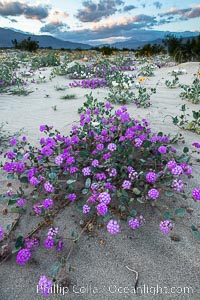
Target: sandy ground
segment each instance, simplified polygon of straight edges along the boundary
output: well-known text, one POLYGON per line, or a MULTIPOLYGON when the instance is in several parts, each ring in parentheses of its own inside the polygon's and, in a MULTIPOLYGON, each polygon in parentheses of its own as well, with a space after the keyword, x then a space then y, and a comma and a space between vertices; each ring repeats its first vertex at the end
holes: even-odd
MULTIPOLYGON (((176 225, 176 233, 180 238, 179 242, 172 241, 169 237, 162 234, 158 227, 158 213, 154 211, 146 211, 142 206, 141 211, 146 216, 147 224, 139 230, 133 232, 124 226, 121 234, 113 237, 101 229, 96 229, 97 237, 91 237, 84 233, 78 245, 72 253, 69 262, 73 269, 70 274, 71 282, 69 290, 65 295, 60 294, 52 294, 49 299, 91 300, 89 299, 102 300, 145 299, 150 300, 187 299, 196 300, 200 299, 200 276, 199 272, 200 266, 199 241, 194 238, 185 225, 200 224, 200 204, 193 201, 190 196, 192 188, 200 186, 200 168, 194 165, 194 177, 187 186, 188 199, 183 201, 167 199, 169 206, 176 207, 182 206, 193 208, 194 212, 176 225), (126 269, 126 265, 139 272, 138 295, 134 294, 135 274, 126 269), (102 246, 100 242, 102 238, 105 242, 102 246), (188 295, 186 287, 191 287, 188 295)), ((30 141, 37 144, 40 136, 39 125, 44 124, 53 125, 64 133, 68 133, 72 123, 78 120, 77 110, 85 100, 84 96, 89 90, 79 88, 62 91, 55 91, 55 85, 68 85, 70 81, 65 78, 56 76, 52 81, 32 86, 34 92, 28 96, 24 97, 0 95, 0 121, 9 123, 4 127, 11 132, 15 132, 23 127, 30 141), (61 96, 68 93, 75 93, 77 97, 73 100, 60 100, 61 96), (51 108, 56 105, 57 111, 51 108)), ((145 109, 139 109, 132 105, 128 105, 128 110, 132 116, 140 119, 146 117, 152 126, 153 130, 173 134, 182 133, 186 141, 185 146, 191 147, 192 142, 200 140, 199 136, 193 133, 181 130, 173 125, 170 117, 163 119, 167 115, 180 115, 180 109, 182 104, 186 103, 190 111, 199 110, 200 105, 194 105, 179 98, 180 88, 172 89, 165 88, 165 79, 172 78, 167 72, 173 69, 173 66, 155 70, 155 76, 144 84, 154 87, 159 80, 156 94, 152 96, 152 107, 145 109)), ((59 255, 52 251, 48 251, 41 246, 39 251, 35 253, 33 263, 29 263, 24 267, 16 264, 14 255, 10 260, 1 265, 0 280, 0 300, 29 300, 44 299, 37 292, 37 285, 40 275, 49 275, 52 263, 59 255)), ((56 217, 55 223, 64 230, 65 225, 67 232, 74 230, 80 232, 79 222, 82 215, 71 206, 56 217)), ((187 70, 187 74, 179 76, 181 83, 191 83, 193 74, 198 72, 199 63, 186 63, 181 66, 187 70)), ((17 232, 24 232, 24 228, 28 230, 33 226, 29 217, 25 217, 21 222, 17 232)), ((11 214, 0 216, 0 223, 4 228, 16 217, 11 214)), ((102 101, 107 94, 108 89, 95 89, 92 94, 102 101)), ((5 176, 1 175, 0 182, 1 192, 7 190, 5 176)), ((192 161, 196 160, 197 156, 192 153, 192 161)), ((47 78, 50 70, 43 71, 47 78)), ((70 249, 68 244, 66 252, 70 249)))

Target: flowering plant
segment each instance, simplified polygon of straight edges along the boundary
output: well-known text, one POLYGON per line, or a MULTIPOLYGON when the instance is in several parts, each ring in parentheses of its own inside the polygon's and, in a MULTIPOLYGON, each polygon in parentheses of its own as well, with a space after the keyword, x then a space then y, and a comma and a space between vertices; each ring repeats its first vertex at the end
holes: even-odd
MULTIPOLYGON (((42 225, 51 224, 46 237, 42 243, 48 249, 64 250, 65 244, 58 228, 52 225, 55 216, 69 204, 76 205, 86 217, 98 218, 105 223, 106 230, 114 236, 123 230, 124 222, 132 230, 136 230, 148 222, 142 211, 144 206, 158 208, 163 212, 158 228, 165 234, 169 234, 173 228, 176 217, 183 217, 186 212, 185 208, 176 208, 173 213, 163 210, 169 197, 173 197, 179 195, 186 199, 185 189, 186 179, 191 177, 192 168, 189 162, 188 150, 185 146, 182 155, 178 155, 173 145, 174 139, 160 132, 153 133, 146 119, 138 120, 131 117, 124 105, 115 111, 110 103, 103 104, 99 103, 91 95, 87 97, 91 107, 87 103, 82 107, 79 125, 74 125, 69 136, 63 135, 51 126, 41 125, 39 130, 48 136, 40 138, 40 146, 36 149, 28 143, 25 136, 20 140, 16 138, 11 138, 10 145, 14 148, 5 154, 6 161, 3 168, 8 175, 9 187, 12 187, 12 180, 17 179, 21 184, 16 192, 8 191, 6 195, 0 195, 1 198, 8 201, 8 207, 23 214, 27 203, 26 191, 23 184, 30 185, 31 191, 28 202, 32 201, 32 215, 44 219, 42 225)), ((42 227, 40 223, 36 230, 27 236, 20 235, 15 243, 16 260, 18 264, 24 265, 30 260, 41 243, 37 236, 32 235, 42 227)), ((51 283, 45 276, 41 276, 39 283, 40 289, 44 295, 43 285, 47 283, 50 287, 51 283)), ((200 200, 200 189, 195 187, 192 192, 193 200, 200 200)), ((4 231, 0 226, 0 239, 4 241, 4 231)), ((78 240, 74 237, 73 242, 78 240)), ((192 230, 196 232, 196 228, 192 230)))
POLYGON ((156 68, 157 67, 153 64, 146 64, 142 66, 140 70, 140 75, 149 77, 154 76, 154 71, 156 68))
POLYGON ((180 97, 184 99, 187 99, 193 103, 196 104, 200 103, 200 72, 199 72, 193 76, 195 77, 192 84, 190 85, 181 85, 181 88, 183 88, 183 92, 180 93, 180 97))
POLYGON ((168 80, 165 81, 165 83, 166 87, 170 88, 174 88, 178 86, 179 84, 179 79, 177 75, 175 73, 174 78, 172 81, 168 80))

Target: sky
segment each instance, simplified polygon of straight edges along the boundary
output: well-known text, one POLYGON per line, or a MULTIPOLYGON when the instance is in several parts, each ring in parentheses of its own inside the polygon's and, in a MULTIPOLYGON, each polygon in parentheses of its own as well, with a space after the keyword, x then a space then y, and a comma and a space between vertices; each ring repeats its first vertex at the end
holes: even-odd
POLYGON ((135 37, 143 39, 148 35, 155 39, 160 37, 161 32, 165 31, 176 32, 182 32, 187 31, 196 32, 200 32, 200 0, 169 0, 165 1, 147 0, 55 0, 51 1, 47 0, 30 1, 20 0, 0 0, 0 27, 24 31, 33 34, 48 34, 64 40, 86 43, 93 45, 103 43, 112 43, 120 41, 126 41, 135 37))

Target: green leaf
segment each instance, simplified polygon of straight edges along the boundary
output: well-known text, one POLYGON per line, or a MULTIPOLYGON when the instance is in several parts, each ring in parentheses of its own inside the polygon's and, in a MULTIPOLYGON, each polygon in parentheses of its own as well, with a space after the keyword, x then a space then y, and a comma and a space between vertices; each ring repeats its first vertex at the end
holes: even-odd
POLYGON ((128 198, 128 193, 124 190, 122 190, 122 195, 127 198, 128 198))
POLYGON ((137 211, 133 209, 133 210, 130 211, 130 215, 131 217, 135 217, 137 215, 137 211))
POLYGON ((55 134, 54 133, 50 133, 49 136, 50 137, 54 136, 55 134))
POLYGON ((193 231, 193 233, 195 237, 200 239, 200 232, 198 231, 193 231))
POLYGON ((164 219, 167 220, 171 219, 171 216, 169 212, 165 212, 163 215, 164 219))
POLYGON ((66 259, 67 258, 63 257, 61 259, 61 264, 64 265, 66 264, 66 259))
POLYGON ((130 198, 129 200, 129 204, 130 203, 134 202, 135 199, 134 198, 130 198))
POLYGON ((191 227, 192 231, 197 231, 197 229, 193 224, 191 227))
POLYGON ((141 194, 141 191, 137 188, 133 188, 133 190, 132 190, 134 194, 139 195, 141 194))
POLYGON ((106 223, 108 222, 111 217, 111 215, 108 211, 104 216, 103 218, 103 222, 106 223))
POLYGON ((141 204, 145 203, 141 200, 143 199, 138 197, 136 200, 140 203, 143 203, 141 204))
POLYGON ((165 190, 165 195, 168 197, 172 197, 174 194, 174 192, 169 190, 167 190, 166 192, 165 190))
POLYGON ((18 248, 23 246, 24 244, 24 237, 20 235, 20 237, 19 235, 15 243, 15 248, 18 248))
POLYGON ((24 209, 20 207, 11 207, 10 211, 13 213, 20 213, 20 212, 24 211, 24 209))
POLYGON ((10 231, 12 227, 12 224, 8 224, 6 228, 9 232, 10 231))
POLYGON ((12 205, 16 204, 17 200, 18 199, 9 199, 8 205, 12 205))
POLYGON ((7 177, 8 180, 13 180, 14 178, 14 174, 8 174, 7 177))
POLYGON ((122 212, 126 211, 126 207, 122 205, 119 206, 121 212, 122 212))
POLYGON ((67 184, 70 185, 75 182, 77 181, 73 179, 69 179, 68 181, 67 179, 67 184))
POLYGON ((87 178, 85 182, 85 188, 89 189, 88 188, 91 186, 91 179, 89 178, 87 178))
POLYGON ((183 151, 184 153, 188 153, 189 152, 189 148, 188 147, 184 147, 183 151))
POLYGON ((49 177, 52 181, 53 180, 57 177, 57 174, 52 172, 53 173, 49 173, 49 177))
POLYGON ((88 151, 80 151, 79 154, 80 157, 85 158, 87 157, 87 159, 89 155, 88 151))
POLYGON ((139 160, 141 163, 145 163, 147 161, 143 159, 139 159, 139 160))
POLYGON ((76 205, 76 210, 82 212, 83 210, 83 204, 79 203, 76 205))
POLYGON ((175 215, 179 217, 184 217, 186 210, 183 208, 178 208, 176 209, 175 210, 175 215))
POLYGON ((0 195, 0 201, 4 200, 4 199, 3 195, 0 195))
POLYGON ((16 157, 18 160, 21 160, 23 157, 24 156, 20 153, 18 153, 16 157))
POLYGON ((28 178, 27 176, 22 176, 24 177, 20 177, 20 182, 25 183, 29 183, 28 178))
POLYGON ((56 277, 56 276, 58 272, 60 267, 60 263, 57 262, 53 264, 50 271, 52 276, 55 277, 56 277))
POLYGON ((89 190, 85 188, 85 189, 82 190, 82 194, 85 195, 87 194, 89 190))

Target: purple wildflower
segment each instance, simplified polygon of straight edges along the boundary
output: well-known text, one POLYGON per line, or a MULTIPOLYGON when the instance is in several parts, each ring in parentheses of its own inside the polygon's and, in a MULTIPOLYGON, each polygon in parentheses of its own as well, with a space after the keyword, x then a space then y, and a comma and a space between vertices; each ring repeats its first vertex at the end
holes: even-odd
POLYGON ((4 232, 2 227, 0 225, 0 242, 4 237, 4 232))
POLYGON ((97 210, 99 215, 105 215, 107 213, 108 209, 107 205, 105 203, 101 203, 97 205, 97 210))
POLYGON ((57 156, 55 158, 55 164, 59 166, 63 163, 63 159, 61 155, 57 156))
POLYGON ((91 208, 90 207, 90 206, 86 204, 84 205, 83 206, 83 214, 85 214, 89 213, 91 208))
POLYGON ((30 178, 29 181, 31 185, 36 186, 39 184, 39 180, 34 176, 30 178))
POLYGON ((97 180, 100 181, 105 180, 107 178, 105 173, 98 173, 95 175, 97 180))
POLYGON ((44 188, 46 192, 50 193, 54 193, 54 189, 53 185, 49 182, 45 182, 44 184, 44 188))
POLYGON ((62 251, 63 249, 63 240, 61 239, 59 239, 57 243, 56 250, 58 251, 62 251))
POLYGON ((103 193, 100 193, 98 197, 99 201, 99 202, 103 203, 107 205, 110 203, 111 199, 110 195, 108 194, 110 193, 105 192, 101 192, 103 193))
POLYGON ((96 147, 97 150, 100 151, 104 149, 104 145, 102 144, 97 144, 96 147))
POLYGON ((37 202, 39 203, 36 203, 33 207, 34 212, 38 215, 41 215, 42 211, 42 210, 41 206, 42 207, 41 203, 37 202))
POLYGON ((178 179, 174 179, 172 182, 172 185, 171 185, 173 189, 174 190, 178 192, 182 192, 184 188, 184 186, 183 181, 179 179, 178 181, 178 179))
POLYGON ((184 174, 189 176, 190 175, 192 174, 192 167, 188 165, 185 163, 181 163, 180 166, 182 167, 184 174))
POLYGON ((109 176, 111 177, 115 177, 117 174, 117 170, 114 168, 106 170, 109 172, 109 176))
POLYGON ((191 145, 197 148, 200 148, 200 143, 199 142, 195 142, 191 145))
POLYGON ((43 155, 48 157, 52 155, 53 151, 49 145, 44 146, 41 150, 41 152, 43 155))
POLYGON ((167 147, 163 146, 161 146, 158 148, 158 152, 161 154, 166 154, 167 152, 167 147))
POLYGON ((45 247, 48 249, 52 249, 54 246, 54 239, 50 236, 48 236, 44 242, 45 247))
POLYGON ((110 220, 107 225, 107 230, 110 234, 114 235, 120 232, 120 226, 116 220, 110 220))
POLYGON ((109 143, 107 147, 108 150, 112 152, 116 150, 117 148, 116 144, 112 143, 109 143))
POLYGON ((40 128, 39 128, 42 133, 44 131, 47 130, 47 126, 45 125, 40 125, 40 128))
POLYGON ((159 196, 159 191, 157 189, 153 188, 154 189, 150 189, 148 192, 148 197, 154 200, 156 200, 159 196))
POLYGON ((23 173, 25 170, 25 164, 22 162, 17 162, 16 165, 15 171, 19 173, 23 173))
POLYGON ((171 172, 174 176, 178 176, 182 174, 183 172, 183 170, 181 166, 178 166, 174 167, 171 171, 171 172))
POLYGON ((7 154, 7 158, 12 160, 13 159, 16 157, 16 153, 12 152, 14 151, 9 151, 7 154))
POLYGON ((25 238, 25 242, 24 246, 25 248, 33 251, 36 250, 36 247, 37 249, 40 243, 39 239, 35 237, 32 238, 25 238))
POLYGON ((106 153, 103 155, 103 159, 106 160, 110 158, 111 156, 111 154, 110 153, 106 153))
POLYGON ((47 235, 52 237, 57 235, 58 233, 58 228, 57 227, 55 228, 53 227, 48 230, 48 234, 47 235))
POLYGON ((31 257, 31 251, 28 249, 21 249, 18 253, 16 258, 16 262, 21 265, 22 265, 26 264, 31 257))
POLYGON ((42 203, 45 209, 49 209, 52 205, 53 206, 54 203, 52 199, 45 199, 42 203))
POLYGON ((99 165, 99 161, 96 159, 94 160, 93 160, 91 164, 92 164, 93 167, 97 167, 99 165))
POLYGON ((155 172, 150 172, 146 174, 146 178, 147 182, 151 183, 155 182, 157 177, 155 172))
POLYGON ((142 146, 143 142, 140 138, 136 138, 135 141, 135 147, 139 148, 140 147, 142 146))
POLYGON ((192 195, 194 199, 200 201, 200 188, 196 188, 192 191, 192 195))
POLYGON ((82 172, 84 176, 88 176, 91 175, 91 170, 89 166, 88 167, 84 167, 82 170, 82 172))
POLYGON ((16 138, 12 138, 10 141, 10 145, 13 146, 17 144, 18 140, 16 138))
POLYGON ((71 175, 72 174, 73 174, 77 172, 78 170, 78 168, 76 167, 70 167, 69 171, 71 175))
POLYGON ((124 180, 122 186, 123 189, 130 189, 131 187, 131 182, 127 180, 124 180))
POLYGON ((169 234, 171 229, 173 228, 173 225, 170 220, 164 220, 166 221, 161 221, 160 226, 160 230, 165 234, 169 234))
POLYGON ((111 104, 108 102, 105 104, 105 108, 109 110, 111 108, 111 104))
POLYGON ((174 169, 177 165, 176 161, 174 160, 170 160, 167 164, 168 169, 170 170, 174 169))
POLYGON ((134 230, 138 228, 139 228, 139 227, 144 225, 145 221, 144 217, 141 215, 141 216, 134 218, 136 219, 132 218, 128 221, 128 223, 129 227, 134 230))
POLYGON ((22 207, 26 202, 26 200, 21 198, 16 202, 16 204, 18 207, 22 207))
POLYGON ((76 199, 76 195, 77 194, 73 193, 68 195, 68 198, 70 201, 74 201, 76 199))
POLYGON ((48 296, 50 294, 53 283, 52 280, 48 280, 46 276, 41 276, 39 281, 38 283, 38 287, 40 291, 43 296, 48 296))

